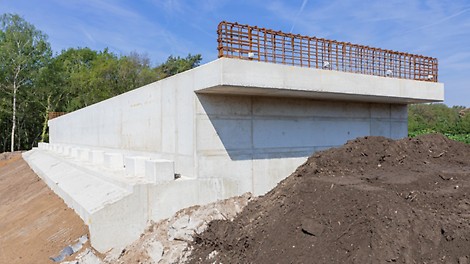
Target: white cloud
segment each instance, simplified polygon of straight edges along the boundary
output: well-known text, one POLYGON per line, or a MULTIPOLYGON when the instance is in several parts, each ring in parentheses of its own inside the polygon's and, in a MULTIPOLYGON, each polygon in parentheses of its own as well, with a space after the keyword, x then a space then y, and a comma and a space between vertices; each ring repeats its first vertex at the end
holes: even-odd
POLYGON ((290 33, 292 33, 296 24, 296 23, 308 2, 308 0, 303 0, 300 8, 299 11, 295 17, 294 20, 293 24, 291 28, 290 33))

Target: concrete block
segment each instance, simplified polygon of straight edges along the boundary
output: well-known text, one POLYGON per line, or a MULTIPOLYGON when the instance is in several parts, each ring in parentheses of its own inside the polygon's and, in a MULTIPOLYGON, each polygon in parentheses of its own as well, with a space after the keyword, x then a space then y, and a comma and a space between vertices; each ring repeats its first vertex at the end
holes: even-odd
POLYGON ((53 149, 55 153, 59 153, 61 149, 61 145, 57 144, 54 144, 53 149))
POLYGON ((46 150, 48 146, 48 143, 40 142, 38 144, 38 148, 42 150, 46 150))
POLYGON ((104 153, 104 165, 109 168, 112 169, 124 169, 124 159, 123 154, 119 153, 104 153))
POLYGON ((63 154, 64 150, 64 145, 61 144, 57 146, 56 151, 58 154, 63 154))
POLYGON ((174 165, 174 161, 161 159, 157 159, 159 160, 146 160, 145 163, 145 177, 149 182, 154 183, 173 181, 175 172, 174 165))
POLYGON ((62 155, 66 156, 70 156, 71 152, 71 147, 66 145, 64 145, 62 149, 62 155))
POLYGON ((146 161, 150 159, 151 158, 146 157, 136 156, 126 156, 124 159, 124 164, 126 173, 128 176, 143 177, 145 176, 146 165, 146 161))
POLYGON ((58 154, 62 154, 63 152, 63 150, 64 146, 62 145, 57 145, 55 151, 56 149, 56 153, 58 154))
POLYGON ((91 153, 91 162, 94 164, 103 164, 104 162, 104 151, 96 150, 92 150, 91 153))
POLYGON ((46 143, 42 145, 45 151, 46 150, 50 150, 51 146, 51 144, 50 143, 46 143))
POLYGON ((81 147, 78 151, 78 156, 79 160, 88 162, 89 161, 91 160, 91 154, 90 149, 82 148, 81 147))
POLYGON ((71 147, 70 154, 71 157, 74 158, 78 158, 78 156, 79 148, 75 147, 71 147))

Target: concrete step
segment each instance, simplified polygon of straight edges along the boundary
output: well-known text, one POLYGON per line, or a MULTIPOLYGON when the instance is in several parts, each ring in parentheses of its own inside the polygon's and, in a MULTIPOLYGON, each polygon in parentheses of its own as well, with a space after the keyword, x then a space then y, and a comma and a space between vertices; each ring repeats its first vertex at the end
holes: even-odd
POLYGON ((158 221, 169 217, 179 210, 190 206, 206 204, 224 198, 237 195, 237 184, 232 180, 217 178, 198 179, 185 177, 175 179, 174 161, 162 160, 152 156, 108 150, 92 149, 81 146, 72 146, 40 143, 39 147, 27 152, 22 155, 30 166, 48 185, 51 189, 63 199, 68 206, 75 210, 89 227, 92 246, 102 254, 112 249, 119 250, 136 240, 145 229, 149 221, 158 221))
POLYGON ((112 248, 122 247, 134 241, 144 229, 147 223, 148 215, 148 205, 141 202, 147 200, 147 190, 144 185, 126 183, 108 176, 104 177, 107 173, 100 174, 86 167, 81 167, 68 159, 62 158, 50 152, 34 149, 23 154, 24 158, 39 177, 43 179, 53 191, 61 197, 68 206, 75 210, 89 227, 92 244, 96 249, 103 252, 112 248))
POLYGON ((105 180, 100 179, 91 172, 80 169, 75 165, 69 161, 61 159, 50 153, 33 150, 25 153, 23 156, 28 162, 32 168, 40 177, 47 174, 47 177, 43 179, 48 185, 64 199, 67 204, 77 211, 85 222, 89 222, 89 215, 102 208, 104 204, 108 204, 121 199, 131 193, 131 192, 122 187, 105 180))

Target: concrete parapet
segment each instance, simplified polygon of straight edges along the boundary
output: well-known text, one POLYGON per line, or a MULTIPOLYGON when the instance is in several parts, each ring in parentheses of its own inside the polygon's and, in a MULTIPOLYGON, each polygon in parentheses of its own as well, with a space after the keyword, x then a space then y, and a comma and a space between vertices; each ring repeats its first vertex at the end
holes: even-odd
POLYGON ((109 168, 112 169, 123 169, 124 167, 124 158, 123 154, 119 153, 109 153, 105 152, 104 155, 104 165, 109 168))
POLYGON ((174 161, 168 160, 160 159, 158 160, 149 160, 145 161, 145 176, 146 180, 152 183, 158 183, 172 181, 174 180, 175 172, 174 165, 174 161))

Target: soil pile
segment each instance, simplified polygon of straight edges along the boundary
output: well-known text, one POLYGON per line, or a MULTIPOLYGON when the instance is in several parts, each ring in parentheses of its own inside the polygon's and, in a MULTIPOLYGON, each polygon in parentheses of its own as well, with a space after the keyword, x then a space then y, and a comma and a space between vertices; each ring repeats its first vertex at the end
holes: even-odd
MULTIPOLYGON (((19 263, 24 264, 53 263, 49 258, 58 255, 64 248, 73 243, 81 236, 88 234, 88 229, 78 215, 71 209, 66 206, 62 199, 55 195, 43 181, 33 172, 22 158, 20 152, 13 153, 0 153, 0 263, 6 263, 10 264, 19 263)), ((89 248, 89 243, 85 246, 89 248)))
POLYGON ((291 175, 270 192, 252 202, 232 221, 219 220, 211 222, 207 230, 194 239, 191 263, 433 263, 470 263, 470 146, 450 140, 441 135, 434 134, 395 141, 381 137, 364 137, 349 142, 342 147, 317 153, 311 157, 291 175))

